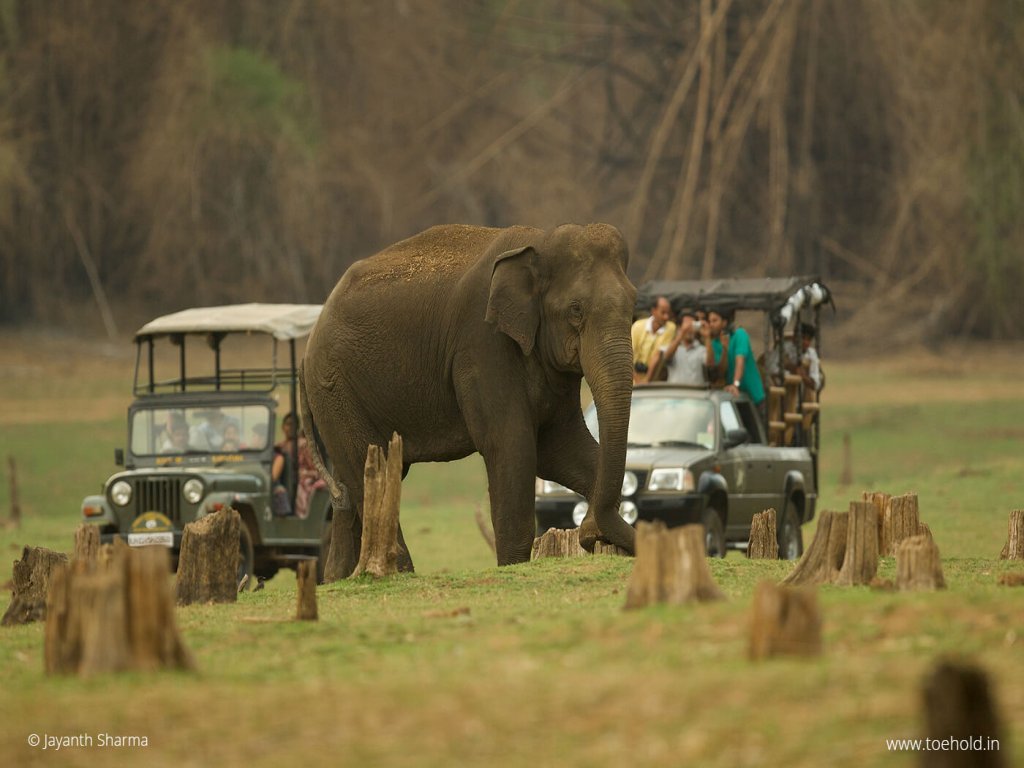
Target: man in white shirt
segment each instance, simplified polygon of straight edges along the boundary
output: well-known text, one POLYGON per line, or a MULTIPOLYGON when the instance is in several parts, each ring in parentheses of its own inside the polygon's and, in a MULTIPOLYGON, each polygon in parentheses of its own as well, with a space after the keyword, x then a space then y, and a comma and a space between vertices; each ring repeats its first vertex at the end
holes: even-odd
POLYGON ((823 381, 819 357, 813 344, 815 333, 815 327, 807 322, 800 325, 802 353, 801 362, 798 371, 804 381, 804 386, 816 394, 822 389, 823 381))
POLYGON ((662 354, 661 364, 667 367, 667 382, 693 386, 707 386, 707 380, 705 368, 706 347, 695 339, 699 325, 694 315, 686 312, 681 319, 678 331, 670 343, 661 348, 662 354))

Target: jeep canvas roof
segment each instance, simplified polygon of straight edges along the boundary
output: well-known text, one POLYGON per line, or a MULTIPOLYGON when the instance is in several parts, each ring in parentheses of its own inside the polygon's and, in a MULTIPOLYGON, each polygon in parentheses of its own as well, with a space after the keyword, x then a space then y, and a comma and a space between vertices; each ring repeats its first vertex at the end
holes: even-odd
POLYGON ((135 335, 137 341, 154 336, 187 333, 248 332, 269 334, 280 340, 291 340, 305 337, 310 333, 322 309, 322 305, 296 304, 272 304, 251 303, 234 305, 192 308, 159 317, 145 324, 135 335))
POLYGON ((797 309, 804 305, 808 308, 831 302, 831 294, 817 276, 790 276, 766 278, 727 278, 704 280, 660 280, 650 281, 639 288, 636 308, 638 314, 646 314, 657 296, 665 296, 676 310, 687 308, 758 310, 779 314, 789 304, 798 303, 797 309))

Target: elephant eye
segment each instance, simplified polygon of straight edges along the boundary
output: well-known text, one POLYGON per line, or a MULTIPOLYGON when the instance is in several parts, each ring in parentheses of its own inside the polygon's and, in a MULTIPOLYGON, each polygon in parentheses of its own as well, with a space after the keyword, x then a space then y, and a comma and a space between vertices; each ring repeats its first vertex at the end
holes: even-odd
POLYGON ((576 324, 580 323, 583 318, 583 309, 581 304, 577 301, 572 301, 569 306, 569 315, 570 321, 576 324))

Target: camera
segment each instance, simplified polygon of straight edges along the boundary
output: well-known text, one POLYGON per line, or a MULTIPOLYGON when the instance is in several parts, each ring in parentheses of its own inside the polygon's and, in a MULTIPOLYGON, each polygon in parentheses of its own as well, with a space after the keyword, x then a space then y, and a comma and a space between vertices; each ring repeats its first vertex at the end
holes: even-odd
POLYGON ((700 320, 694 320, 693 325, 693 327, 695 331, 699 331, 704 323, 700 320))
POLYGON ((643 374, 648 372, 648 365, 643 362, 635 362, 635 368, 636 372, 643 374))

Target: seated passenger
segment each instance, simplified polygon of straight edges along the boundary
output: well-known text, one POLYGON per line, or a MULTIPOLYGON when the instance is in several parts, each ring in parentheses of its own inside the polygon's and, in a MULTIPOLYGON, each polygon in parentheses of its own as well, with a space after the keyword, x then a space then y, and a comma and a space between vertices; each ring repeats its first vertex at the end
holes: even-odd
POLYGON ((319 475, 310 453, 306 437, 300 433, 296 439, 296 417, 290 412, 282 419, 283 440, 275 446, 275 456, 272 468, 272 478, 279 479, 283 488, 286 464, 292 460, 297 446, 298 460, 298 484, 296 489, 294 514, 302 519, 308 515, 309 501, 315 490, 325 487, 325 483, 319 475))
POLYGON ((228 422, 224 428, 222 445, 220 450, 227 452, 232 452, 240 450, 241 446, 239 437, 239 431, 237 425, 232 422, 228 422))
POLYGON ((170 411, 167 416, 167 420, 164 432, 162 436, 159 448, 159 453, 183 453, 189 449, 189 427, 184 415, 179 411, 170 411))
POLYGON ((807 393, 813 393, 815 401, 817 394, 822 388, 824 384, 824 377, 821 369, 820 362, 816 349, 813 345, 815 334, 815 327, 807 322, 800 325, 802 353, 799 364, 796 368, 796 372, 802 377, 807 393))
POLYGON ((736 314, 731 310, 711 310, 707 313, 711 335, 719 337, 712 341, 710 349, 713 353, 713 362, 720 364, 724 358, 727 364, 725 389, 733 394, 746 393, 757 407, 761 407, 765 400, 765 392, 761 376, 755 363, 749 336, 746 330, 740 326, 732 326, 736 314), (728 332, 727 346, 723 345, 722 336, 728 332))

